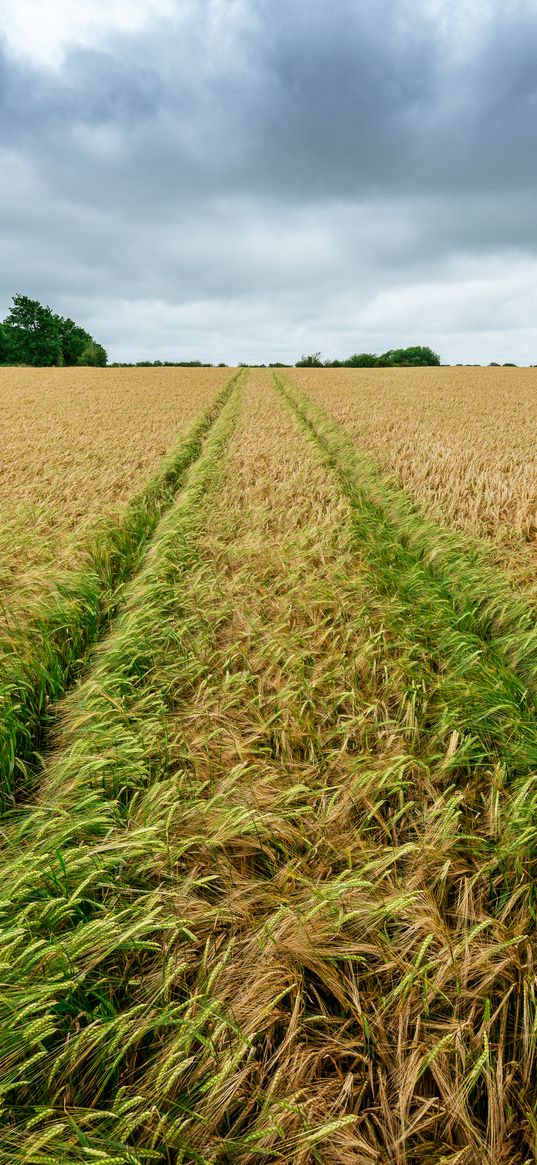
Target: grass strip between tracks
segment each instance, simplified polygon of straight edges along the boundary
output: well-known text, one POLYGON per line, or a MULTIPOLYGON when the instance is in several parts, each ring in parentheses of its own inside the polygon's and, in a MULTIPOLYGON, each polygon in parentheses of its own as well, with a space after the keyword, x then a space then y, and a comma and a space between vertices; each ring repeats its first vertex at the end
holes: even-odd
POLYGON ((28 788, 32 767, 42 746, 51 706, 61 698, 79 674, 87 658, 88 651, 97 641, 120 606, 124 585, 138 570, 145 550, 162 516, 171 504, 189 467, 199 456, 206 436, 242 374, 237 372, 214 398, 152 481, 128 505, 120 521, 101 529, 88 548, 85 564, 75 572, 65 574, 56 587, 39 601, 25 624, 11 633, 9 641, 0 643, 0 807, 5 809, 20 788, 28 788))

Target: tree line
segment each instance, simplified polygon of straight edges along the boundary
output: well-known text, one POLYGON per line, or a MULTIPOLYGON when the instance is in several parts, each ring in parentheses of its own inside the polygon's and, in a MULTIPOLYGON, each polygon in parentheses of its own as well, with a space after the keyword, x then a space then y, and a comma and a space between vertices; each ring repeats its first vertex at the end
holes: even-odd
MULTIPOLYGON (((169 360, 161 360, 157 359, 152 361, 144 360, 133 362, 132 361, 114 362, 108 366, 112 368, 162 368, 175 367, 198 368, 211 368, 216 366, 213 363, 197 359, 191 360, 177 360, 173 361, 169 360)), ((223 361, 215 367, 229 367, 223 361)))
MULTIPOLYGON (((21 294, 15 294, 10 312, 0 324, 0 365, 61 366, 106 366, 108 361, 106 350, 80 325, 53 312, 50 307, 21 294)), ((354 354, 346 359, 323 360, 319 352, 302 356, 296 363, 296 367, 358 368, 436 366, 440 365, 440 357, 430 348, 423 345, 392 350, 379 354, 363 352, 354 354)), ((212 367, 211 363, 199 360, 181 361, 142 360, 134 363, 128 362, 115 363, 112 367, 212 367)), ((279 362, 247 366, 254 367, 282 368, 292 366, 279 362)))
POLYGON ((82 327, 69 318, 64 318, 39 302, 18 293, 13 298, 13 305, 8 315, 0 324, 0 365, 61 366, 106 366, 107 354, 104 348, 82 327))
POLYGON ((381 354, 368 353, 364 352, 355 354, 343 360, 327 360, 323 361, 319 352, 309 355, 303 355, 300 360, 296 362, 296 367, 353 367, 358 368, 440 366, 440 356, 429 347, 417 345, 405 348, 389 350, 381 354))

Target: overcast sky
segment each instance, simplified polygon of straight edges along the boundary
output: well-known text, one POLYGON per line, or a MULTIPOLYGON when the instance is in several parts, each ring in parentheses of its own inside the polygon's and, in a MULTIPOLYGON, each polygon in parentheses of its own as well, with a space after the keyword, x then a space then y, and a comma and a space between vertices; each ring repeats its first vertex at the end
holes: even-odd
POLYGON ((505 360, 537 364, 537 0, 206 0, 14 0, 0 0, 0 316, 7 312, 13 292, 21 291, 82 322, 108 348, 110 359, 203 358, 231 362, 289 360, 318 349, 328 357, 415 343, 431 343, 446 362, 505 360))

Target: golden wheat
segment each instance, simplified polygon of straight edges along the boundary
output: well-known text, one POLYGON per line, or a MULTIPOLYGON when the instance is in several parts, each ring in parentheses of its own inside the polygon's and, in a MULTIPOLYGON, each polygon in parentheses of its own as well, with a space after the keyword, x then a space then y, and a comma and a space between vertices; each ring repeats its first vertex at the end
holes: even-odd
POLYGON ((0 369, 0 389, 2 401, 2 458, 0 466, 0 586, 4 600, 19 608, 28 597, 41 589, 44 573, 52 574, 59 568, 72 565, 90 530, 104 518, 114 516, 153 473, 180 435, 229 376, 229 369, 106 369, 14 369, 0 369))
POLYGON ((537 369, 444 369, 294 370, 291 377, 351 433, 358 446, 388 471, 438 520, 494 541, 504 562, 534 563, 537 550, 537 369))

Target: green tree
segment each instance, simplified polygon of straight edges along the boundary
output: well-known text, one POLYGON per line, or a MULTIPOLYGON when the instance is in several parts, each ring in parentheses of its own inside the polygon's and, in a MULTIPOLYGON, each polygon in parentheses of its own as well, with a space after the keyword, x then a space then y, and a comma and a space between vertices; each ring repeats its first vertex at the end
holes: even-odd
POLYGON ((0 323, 0 365, 8 365, 16 362, 15 355, 14 338, 12 334, 12 330, 4 323, 0 323))
POLYGON ((92 338, 88 332, 69 318, 63 318, 56 315, 60 337, 64 364, 71 366, 76 365, 80 362, 85 349, 92 342, 92 338))
POLYGON ((310 355, 303 355, 296 363, 295 367, 323 367, 323 363, 320 352, 317 352, 310 355))
POLYGON ((389 350, 381 355, 365 352, 356 353, 343 360, 336 359, 323 362, 319 352, 309 355, 305 355, 297 362, 296 367, 330 367, 334 368, 343 367, 366 368, 404 366, 440 366, 440 358, 430 347, 422 346, 414 346, 409 348, 389 350))
POLYGON ((85 345, 77 362, 78 365, 84 365, 100 367, 106 366, 107 362, 107 354, 103 346, 99 344, 90 337, 85 345))
POLYGON ((347 367, 375 367, 379 359, 376 354, 362 352, 354 354, 344 361, 344 365, 347 367))
POLYGON ((29 297, 18 294, 13 297, 13 305, 5 321, 0 326, 0 364, 24 364, 37 366, 64 365, 85 365, 106 366, 107 354, 104 348, 82 327, 69 318, 63 318, 29 297))
POLYGON ((18 294, 13 297, 13 306, 4 323, 4 328, 8 329, 9 342, 12 346, 12 362, 38 366, 63 365, 63 357, 58 317, 54 315, 50 308, 41 305, 37 300, 18 294))
POLYGON ((423 346, 412 346, 403 349, 390 350, 382 355, 379 359, 388 364, 395 366, 440 366, 440 356, 429 347, 423 346))

